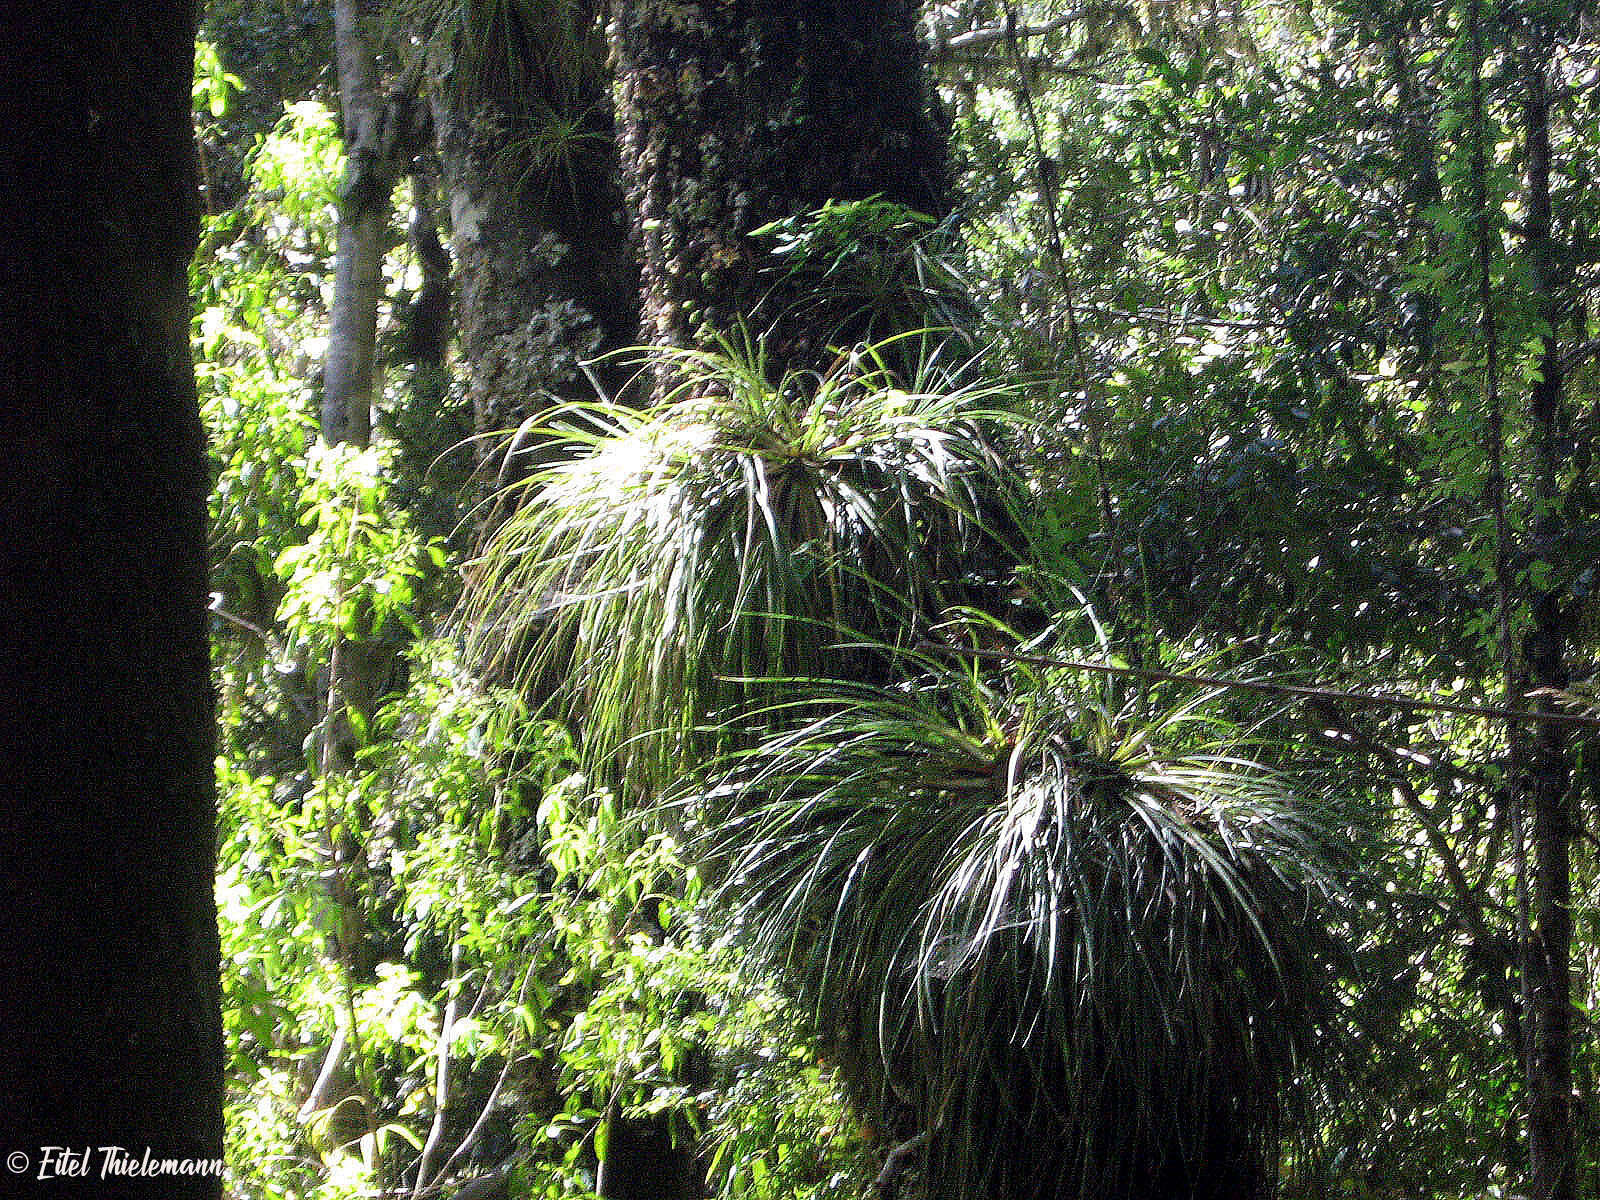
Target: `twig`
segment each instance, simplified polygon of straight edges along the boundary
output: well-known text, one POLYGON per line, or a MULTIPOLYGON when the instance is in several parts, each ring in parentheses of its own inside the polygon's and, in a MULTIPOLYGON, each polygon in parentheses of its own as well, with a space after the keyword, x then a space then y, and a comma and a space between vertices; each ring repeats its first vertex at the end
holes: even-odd
POLYGON ((1600 730, 1600 717, 1568 713, 1531 711, 1510 707, 1418 699, 1392 693, 1358 693, 1323 687, 1291 684, 1268 680, 1244 680, 1139 667, 1126 667, 1007 651, 968 648, 923 639, 916 648, 980 659, 1058 667, 1079 671, 1311 699, 1339 701, 1359 706, 1465 715, 1512 721, 1547 722, 1600 730))
POLYGON ((1117 520, 1110 494, 1102 435, 1100 405, 1077 316, 1073 283, 1065 255, 1055 191, 1055 180, 1049 168, 1041 127, 1020 48, 1016 10, 1010 3, 1006 4, 1003 31, 1017 75, 1015 91, 1031 137, 1038 193, 1045 212, 1048 244, 1065 313, 1068 338, 1083 395, 1082 414, 1093 466, 1101 529, 1106 544, 1107 590, 1113 618, 1119 616, 1120 590, 1116 557, 1119 550, 1117 520))
POLYGON ((434 1106, 435 1110, 429 1133, 419 1158, 412 1194, 414 1198, 420 1197, 426 1184, 431 1182, 432 1168, 445 1132, 447 1107, 449 1098, 452 1037, 458 1014, 460 988, 461 940, 459 933, 452 943, 449 993, 444 1010, 437 1047, 434 1106))
POLYGON ((305 1121, 314 1113, 326 1107, 329 1095, 337 1078, 338 1069, 343 1060, 348 1038, 348 1028, 341 1023, 337 1028, 317 1078, 298 1114, 300 1120, 305 1121))
POLYGON ((1246 331, 1283 330, 1288 323, 1283 320, 1251 320, 1183 315, 1150 310, 1126 311, 1095 304, 1091 310, 1096 314, 1136 322, 1146 322, 1176 327, 1202 326, 1235 329, 1246 331))
MULTIPOLYGON (((936 37, 935 56, 950 51, 959 52, 1000 41, 1014 35, 1005 23, 977 28, 964 33, 947 37, 940 35, 936 37)), ((1016 26, 1014 36, 1020 39, 1046 35, 1065 27, 1075 20, 1091 15, 1091 10, 1084 9, 1074 11, 1051 19, 1034 26, 1016 26)))
MULTIPOLYGON (((441 1187, 441 1182, 455 1165, 475 1144, 486 1125, 501 1092, 517 1060, 515 1054, 508 1049, 506 1060, 477 1118, 455 1149, 435 1174, 431 1182, 414 1193, 414 1200, 419 1200, 436 1195, 441 1187)), ((535 969, 535 964, 530 964, 519 987, 517 997, 518 1003, 522 1002, 535 969)))
POLYGON ((930 1137, 930 1131, 926 1130, 893 1147, 886 1157, 884 1164, 874 1181, 874 1190, 880 1200, 892 1200, 898 1189, 898 1180, 907 1168, 907 1160, 924 1149, 930 1137))
MULTIPOLYGON (((277 662, 280 674, 293 668, 293 663, 283 643, 269 630, 222 607, 223 596, 214 592, 208 610, 226 622, 255 636, 277 662)), ((317 720, 314 703, 306 698, 298 687, 286 687, 282 690, 284 695, 309 724, 315 725, 317 720)))
MULTIPOLYGON (((1330 705, 1321 707, 1321 714, 1327 718, 1335 731, 1349 737, 1360 747, 1388 763, 1390 780, 1403 803, 1418 823, 1457 899, 1457 917, 1474 943, 1486 954, 1498 953, 1499 941, 1490 931, 1479 893, 1473 888, 1460 861, 1443 830, 1401 767, 1407 752, 1382 742, 1330 705)), ((1509 981, 1503 976, 1487 974, 1506 1020, 1508 1038, 1519 1053, 1524 1043, 1519 998, 1509 981)))

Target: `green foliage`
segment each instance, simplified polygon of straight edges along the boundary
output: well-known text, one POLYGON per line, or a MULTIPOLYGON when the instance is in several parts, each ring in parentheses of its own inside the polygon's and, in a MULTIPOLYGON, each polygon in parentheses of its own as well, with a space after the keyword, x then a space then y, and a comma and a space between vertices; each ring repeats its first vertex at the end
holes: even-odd
MULTIPOLYGON (((843 352, 825 372, 777 377, 756 338, 712 354, 665 354, 678 387, 660 408, 575 407, 556 413, 457 614, 470 647, 432 639, 459 585, 460 562, 430 536, 452 525, 464 489, 428 469, 453 440, 461 380, 409 397, 388 377, 373 451, 317 447, 316 414, 343 148, 324 84, 328 6, 228 0, 209 14, 192 95, 210 211, 193 277, 199 392, 213 455, 213 630, 223 726, 218 886, 228 1051, 230 1195, 328 1198, 411 1189, 426 1144, 443 1187, 509 1163, 512 1195, 587 1196, 616 1123, 663 1121, 727 1199, 864 1196, 890 1147, 927 1134, 899 1195, 1245 1195, 1276 1180, 1292 1196, 1471 1198, 1522 1194, 1527 1096, 1513 1030, 1523 1004, 1517 880, 1522 847, 1502 732, 1477 718, 1265 708, 1241 697, 917 653, 925 634, 1011 648, 1019 635, 951 607, 1005 614, 1040 650, 1480 701, 1500 694, 1477 232, 1486 220, 1505 436, 1514 646, 1541 591, 1556 593, 1576 697, 1592 693, 1597 560, 1592 228, 1600 206, 1593 34, 1561 6, 1480 9, 1489 50, 1481 124, 1470 103, 1466 9, 1345 1, 1218 11, 1019 5, 1021 74, 989 3, 933 5, 928 20, 989 39, 941 42, 964 179, 958 213, 941 225, 878 199, 833 203, 756 231, 794 330, 846 313, 845 344, 922 324, 951 328, 843 352), (1534 29, 1553 37, 1556 262, 1538 278, 1526 254, 1526 125, 1516 75, 1534 29), (394 655, 350 771, 323 776, 315 756, 336 648, 379 646, 394 655), (1569 369, 1555 461, 1540 464, 1526 404, 1549 336, 1569 369), (1114 621, 1107 637, 1059 617, 1077 588, 1114 621), (644 800, 671 807, 663 829, 624 818, 644 800), (1349 1038, 1340 1097, 1319 1069, 1349 1038), (1568 532, 1555 553, 1527 543, 1555 518, 1568 532), (341 1036, 330 1088, 307 1100, 341 1036), (1480 212, 1472 150, 1488 149, 1480 212)), ((609 147, 595 5, 419 0, 396 8, 396 34, 475 120, 499 172, 562 198, 609 147)), ((1578 1012, 1594 1009, 1594 863, 1576 862, 1578 1012)), ((1596 1099, 1592 1039, 1581 1034, 1574 1087, 1590 1178, 1596 1099)), ((1594 789, 1593 752, 1575 739, 1575 807, 1594 789)))
POLYGON ((310 675, 317 667, 294 652, 288 636, 272 627, 288 586, 279 569, 280 558, 305 542, 305 493, 311 482, 309 459, 317 435, 315 390, 309 381, 325 345, 323 289, 332 242, 332 197, 339 170, 338 130, 326 108, 308 102, 293 108, 247 158, 250 189, 237 208, 208 218, 191 278, 196 310, 193 328, 198 392, 214 467, 210 513, 214 632, 219 658, 229 665, 222 682, 224 740, 240 754, 272 760, 266 770, 276 774, 286 753, 298 758, 312 704, 310 675))
POLYGON ((939 226, 931 217, 877 196, 856 201, 831 200, 818 209, 763 225, 750 233, 753 238, 770 239, 774 274, 787 280, 786 290, 815 302, 815 309, 784 315, 785 319, 836 321, 849 338, 868 342, 927 325, 954 334, 970 331, 974 316, 969 287, 957 272, 956 244, 949 228, 939 226))
POLYGON ((213 120, 222 119, 228 112, 230 101, 234 93, 244 90, 245 85, 239 77, 225 69, 216 47, 210 43, 202 40, 196 42, 192 100, 196 107, 203 107, 213 120))
POLYGON ((332 5, 312 0, 209 0, 202 8, 196 67, 194 101, 206 212, 215 216, 239 204, 249 185, 249 160, 259 142, 284 116, 285 106, 308 100, 333 101, 329 50, 332 40, 332 5))
POLYGON ((498 1146, 519 1129, 521 1177, 531 1195, 568 1196, 588 1193, 607 1120, 664 1114, 715 1142, 707 1160, 715 1194, 729 1198, 857 1195, 868 1167, 830 1078, 799 1046, 793 1014, 742 974, 733 955, 698 935, 698 884, 669 836, 643 838, 617 818, 614 800, 590 796, 581 777, 570 776, 566 739, 553 727, 531 723, 514 698, 481 692, 462 672, 449 645, 423 641, 412 652, 412 685, 383 709, 361 773, 341 796, 328 789, 297 799, 265 779, 229 769, 221 778, 231 834, 223 842, 219 897, 229 974, 229 1033, 238 1084, 231 1123, 238 1187, 250 1195, 344 1197, 374 1181, 364 1123, 351 1126, 338 1107, 294 1115, 324 1046, 353 1017, 362 1053, 385 1086, 379 1117, 389 1155, 415 1159, 433 1115, 436 1056, 447 1051, 467 1100, 455 1098, 446 1119, 458 1138, 486 1110, 498 1146), (321 835, 331 804, 378 832, 367 847, 364 903, 384 957, 349 998, 318 941, 333 919, 321 887, 321 835), (441 1017, 452 994, 473 1001, 446 1032, 441 1017), (703 1064, 693 1086, 682 1081, 690 1063, 703 1064), (306 1161, 307 1139, 321 1159, 306 1161))
MULTIPOLYGON (((298 101, 288 106, 284 120, 264 140, 251 162, 252 183, 270 199, 273 215, 297 228, 302 236, 331 237, 328 216, 329 205, 337 209, 339 181, 343 173, 344 149, 336 112, 316 101, 298 101)), ((324 242, 322 246, 331 250, 331 242, 324 242)))
POLYGON ((438 1098, 430 1090, 439 1053, 450 1054, 457 1079, 501 1071, 520 1079, 547 1039, 548 990, 529 985, 534 974, 552 975, 554 947, 540 906, 541 882, 507 847, 533 821, 522 792, 559 772, 565 743, 547 729, 509 724, 505 697, 484 696, 461 674, 445 644, 422 642, 412 652, 411 684, 376 717, 377 734, 352 779, 325 778, 309 791, 229 768, 221 780, 226 835, 220 855, 220 920, 231 964, 230 1034, 241 1091, 234 1100, 235 1169, 250 1194, 335 1196, 371 1186, 377 1159, 420 1149, 438 1098), (372 968, 350 986, 323 942, 341 919, 323 884, 329 839, 358 828, 375 830, 363 850, 357 899, 373 932, 372 968), (372 1142, 366 1119, 350 1120, 366 1101, 341 1089, 321 1111, 296 1111, 337 1031, 348 1036, 349 1075, 386 1081, 372 1118, 385 1145, 372 1142), (468 991, 475 1000, 446 1030, 442 1023, 448 998, 468 991), (280 1154, 301 1163, 291 1172, 277 1164, 280 1154), (307 1141, 321 1160, 306 1162, 307 1141))
MULTIPOLYGON (((861 1132, 843 1113, 831 1077, 804 1048, 793 1012, 737 969, 733 953, 696 933, 698 885, 670 839, 639 839, 573 770, 569 736, 531 717, 517 697, 475 681, 452 644, 425 637, 453 594, 455 562, 406 506, 449 501, 400 468, 438 455, 427 439, 440 422, 391 390, 373 448, 329 447, 317 441, 315 374, 324 354, 341 141, 333 113, 312 100, 295 101, 247 155, 247 190, 236 208, 210 217, 194 275, 198 377, 217 479, 212 499, 213 605, 223 722, 218 891, 229 1063, 228 1186, 234 1196, 336 1200, 414 1184, 424 1145, 439 1144, 430 1165, 442 1183, 513 1162, 518 1193, 573 1197, 591 1192, 608 1121, 668 1112, 681 1130, 706 1137, 705 1167, 719 1196, 856 1196, 870 1173, 861 1132), (327 733, 326 679, 337 654, 377 648, 393 658, 350 771, 327 775, 313 750, 327 733), (682 1080, 691 1060, 706 1064, 693 1088, 682 1080)), ((200 105, 236 86, 220 61, 202 58, 200 105)))
POLYGON ((326 661, 339 638, 368 640, 382 635, 391 620, 415 634, 421 632, 414 610, 426 566, 445 567, 444 550, 436 543, 425 545, 402 513, 385 504, 386 478, 379 450, 318 443, 307 455, 300 524, 307 532, 304 540, 281 551, 273 567, 285 586, 277 615, 286 635, 319 661, 326 661))
MULTIPOLYGON (((1488 407, 1477 232, 1484 222, 1505 428, 1513 653, 1531 617, 1523 598, 1550 584, 1579 624, 1593 603, 1588 431, 1575 421, 1572 460, 1558 450, 1559 520, 1573 522, 1560 561, 1535 566, 1525 548, 1541 512, 1527 404, 1545 333, 1573 352, 1592 336, 1585 271, 1555 267, 1536 285, 1525 237, 1529 127, 1518 74, 1530 53, 1574 54, 1591 39, 1564 5, 1528 10, 1479 5, 1485 48, 1482 121, 1472 107, 1468 7, 1342 3, 1246 8, 1227 39, 1146 22, 1144 36, 1064 66, 1059 55, 1021 81, 1010 67, 971 72, 958 134, 970 154, 964 238, 1000 356, 1059 381, 1032 393, 1040 436, 1021 445, 1040 514, 1035 550, 1114 605, 1129 642, 1192 636, 1272 671, 1377 690, 1488 698, 1502 693, 1494 588, 1497 535, 1486 500, 1488 407), (1041 188, 1054 190, 1066 262, 1050 262, 1041 188), (1042 126, 1045 162, 1039 163, 1017 89, 1029 88, 1042 126), (1095 477, 1106 478, 1115 518, 1109 531, 1095 513, 1095 477), (1069 304, 1085 337, 1084 364, 1061 333, 1069 304), (1480 202, 1472 154, 1480 135, 1487 154, 1480 202), (1082 430, 1097 415, 1104 454, 1091 453, 1082 430), (1553 330, 1546 301, 1573 321, 1553 330)), ((1352 930, 1367 985, 1353 1003, 1363 1029, 1365 1102, 1330 1120, 1320 1169, 1296 1168, 1287 1186, 1296 1194, 1479 1196, 1523 1191, 1525 1105, 1506 989, 1519 987, 1516 819, 1508 814, 1504 733, 1479 722, 1444 724, 1372 715, 1358 720, 1372 743, 1345 746, 1334 768, 1360 790, 1395 844, 1366 867, 1389 891, 1370 900, 1373 926, 1352 930), (1396 777, 1414 790, 1419 804, 1390 804, 1396 777)), ((1596 200, 1589 100, 1551 107, 1555 240, 1571 251, 1596 200)), ((1592 403, 1593 384, 1583 371, 1565 381, 1574 415, 1592 403)), ((1593 670, 1592 631, 1566 645, 1575 671, 1593 670)), ((1581 1038, 1575 1087, 1590 1105, 1594 1081, 1581 1038)), ((1592 863, 1576 868, 1580 913, 1592 903, 1592 863)))
POLYGON ((608 1122, 669 1115, 682 1139, 702 1138, 702 1157, 712 1195, 723 1198, 837 1198, 858 1195, 871 1173, 859 1131, 842 1112, 838 1087, 805 1047, 792 1009, 748 976, 727 944, 711 940, 700 901, 701 886, 670 834, 640 836, 631 824, 619 820, 614 800, 562 788, 549 793, 539 809, 546 851, 556 873, 546 911, 571 963, 562 983, 589 997, 583 1010, 572 1017, 560 1046, 560 1081, 568 1102, 559 1117, 528 1123, 532 1141, 561 1152, 544 1195, 560 1195, 559 1186, 593 1181, 581 1168, 587 1150, 602 1154, 608 1122))

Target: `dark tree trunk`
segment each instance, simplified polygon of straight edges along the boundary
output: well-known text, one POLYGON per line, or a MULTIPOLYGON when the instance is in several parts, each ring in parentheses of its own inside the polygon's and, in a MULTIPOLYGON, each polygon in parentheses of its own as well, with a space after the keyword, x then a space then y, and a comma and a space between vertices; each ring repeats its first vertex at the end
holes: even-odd
POLYGON ((452 263, 440 240, 434 210, 433 181, 419 171, 411 176, 414 212, 409 232, 411 244, 422 276, 421 284, 406 313, 402 358, 428 378, 421 386, 432 393, 436 403, 442 399, 442 381, 451 334, 451 285, 452 263))
POLYGON ((197 196, 189 99, 195 17, 189 2, 22 4, 6 2, 0 109, 0 191, 7 216, 0 233, 0 527, 0 934, 6 981, 0 995, 0 1150, 31 1160, 20 1176, 8 1158, 2 1180, 36 1179, 43 1145, 91 1148, 88 1178, 19 1186, 28 1195, 215 1197, 218 1176, 100 1177, 102 1146, 123 1146, 134 1156, 220 1158, 222 1053, 214 902, 213 731, 206 628, 205 506, 208 482, 189 354, 186 265, 196 240, 197 196))
POLYGON ((705 1194, 703 1170, 698 1164, 693 1143, 686 1129, 674 1140, 671 1115, 665 1113, 647 1118, 624 1118, 613 1105, 608 1117, 607 1149, 597 1168, 596 1194, 604 1200, 695 1200, 705 1194))
POLYGON ((906 0, 820 0, 816 2, 640 0, 620 6, 612 25, 613 55, 620 77, 621 150, 643 275, 643 325, 646 339, 657 345, 704 344, 709 334, 729 334, 743 321, 755 332, 771 331, 768 347, 780 364, 814 365, 849 314, 818 310, 815 297, 790 294, 763 265, 765 246, 747 235, 767 222, 815 209, 829 200, 857 200, 876 195, 923 212, 939 213, 945 205, 945 139, 933 110, 915 33, 916 5, 906 0))
MULTIPOLYGON (((596 398, 582 361, 636 342, 638 273, 632 258, 617 173, 605 52, 593 6, 573 2, 504 6, 490 19, 454 31, 434 55, 428 83, 436 141, 449 203, 453 248, 459 268, 458 316, 476 433, 509 431, 559 401, 596 398)), ((596 376, 608 392, 619 392, 627 373, 616 363, 600 366, 596 376)))
MULTIPOLYGON (((1533 820, 1532 1041, 1527 1067, 1530 1098, 1529 1139, 1533 1196, 1538 1200, 1573 1200, 1576 1194, 1576 1150, 1572 1115, 1571 844, 1575 832, 1565 731, 1556 722, 1541 722, 1525 745, 1525 767, 1533 820)), ((1523 114, 1527 141, 1527 186, 1524 246, 1532 289, 1544 319, 1552 330, 1558 322, 1551 211, 1551 153, 1547 70, 1553 56, 1545 34, 1536 31, 1522 63, 1523 114)), ((1544 336, 1539 376, 1528 401, 1534 462, 1533 491, 1538 507, 1531 525, 1531 551, 1552 577, 1560 574, 1567 534, 1561 508, 1563 378, 1559 348, 1554 332, 1544 336)), ((1566 620, 1561 587, 1554 581, 1535 590, 1523 650, 1528 681, 1533 689, 1564 690, 1569 682, 1565 661, 1566 620)))

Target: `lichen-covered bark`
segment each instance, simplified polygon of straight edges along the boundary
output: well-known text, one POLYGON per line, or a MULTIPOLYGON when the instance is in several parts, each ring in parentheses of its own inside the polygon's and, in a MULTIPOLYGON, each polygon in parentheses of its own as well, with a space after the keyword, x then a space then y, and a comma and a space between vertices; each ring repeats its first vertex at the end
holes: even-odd
POLYGON ((772 331, 767 348, 783 363, 809 364, 840 331, 810 296, 802 309, 773 274, 762 270, 766 247, 748 235, 765 223, 819 207, 829 200, 857 200, 875 195, 932 214, 945 206, 946 164, 944 133, 935 117, 915 32, 916 5, 908 0, 823 0, 799 5, 782 0, 638 0, 619 6, 609 34, 620 85, 621 152, 643 274, 643 328, 648 339, 659 345, 693 345, 745 323, 754 332, 772 331))
POLYGON ((0 827, 0 937, 7 983, 0 995, 0 1146, 30 1163, 5 1175, 13 1195, 203 1198, 220 1194, 218 1176, 101 1177, 98 1149, 87 1178, 38 1180, 41 1146, 125 1146, 135 1158, 221 1157, 222 1057, 214 887, 213 736, 206 623, 205 511, 208 479, 189 354, 188 260, 194 249, 198 210, 190 97, 195 12, 184 0, 105 5, 79 2, 8 6, 0 32, 0 203, 0 398, 0 827))
MULTIPOLYGON (((537 4, 509 9, 512 17, 464 32, 452 51, 436 53, 428 81, 436 144, 449 201, 451 240, 459 271, 458 318, 476 430, 483 435, 515 428, 556 401, 595 398, 583 361, 633 343, 637 337, 637 272, 631 255, 616 166, 603 47, 579 4, 537 4)), ((599 372, 604 387, 618 389, 624 377, 615 365, 599 372)))

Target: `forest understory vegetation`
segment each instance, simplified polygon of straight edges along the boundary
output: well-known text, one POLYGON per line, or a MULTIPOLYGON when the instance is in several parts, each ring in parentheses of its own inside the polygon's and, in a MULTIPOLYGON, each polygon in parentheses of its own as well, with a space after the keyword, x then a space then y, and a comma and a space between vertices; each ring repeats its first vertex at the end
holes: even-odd
POLYGON ((1600 40, 1592 10, 1552 0, 1101 5, 975 1, 806 6, 569 0, 211 0, 193 81, 205 224, 190 276, 196 373, 211 452, 211 625, 220 722, 218 899, 228 1071, 226 1195, 242 1200, 468 1196, 768 1200, 1600 1197, 1600 1100, 1590 1019, 1600 988, 1594 857, 1596 493, 1600 40))

